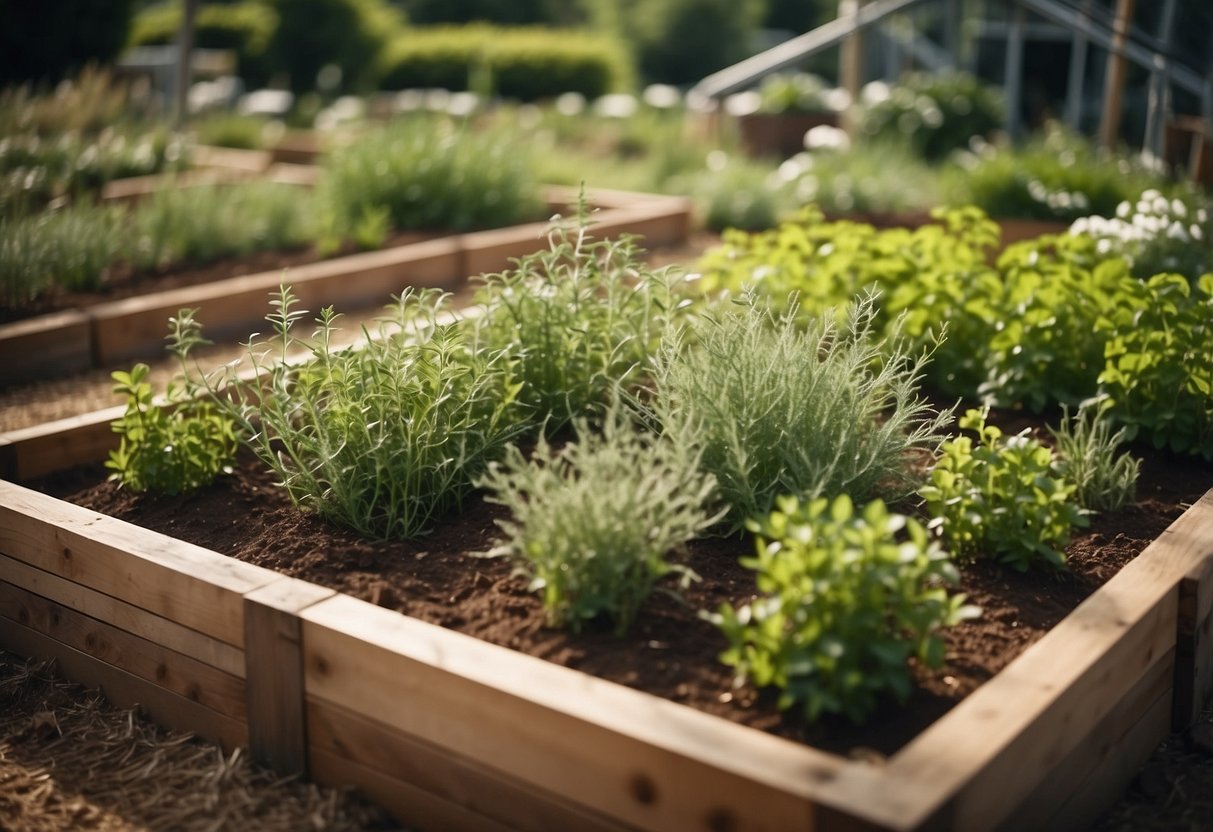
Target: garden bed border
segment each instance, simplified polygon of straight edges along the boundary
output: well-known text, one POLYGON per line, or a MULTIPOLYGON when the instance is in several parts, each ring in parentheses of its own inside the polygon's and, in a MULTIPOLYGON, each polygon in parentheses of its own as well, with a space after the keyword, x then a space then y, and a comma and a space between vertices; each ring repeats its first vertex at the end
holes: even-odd
MULTIPOLYGON (((1213 688, 1213 490, 1204 496, 1131 563, 1008 667, 882 765, 824 753, 231 559, 4 482, 0 490, 0 645, 22 655, 56 658, 69 676, 98 686, 119 704, 141 703, 157 720, 226 745, 248 744, 258 758, 285 772, 309 772, 317 781, 356 786, 404 820, 425 827, 642 829, 919 829, 1074 828, 1116 798, 1144 758, 1171 730, 1188 724, 1213 688)), ((108 412, 0 436, 0 474, 12 479, 99 458, 113 441, 108 412)))
MULTIPOLYGON (((196 308, 211 338, 241 337, 261 322, 269 295, 284 282, 289 283, 305 308, 318 309, 332 304, 339 312, 384 305, 406 286, 457 289, 472 276, 507 269, 511 261, 542 248, 549 222, 535 222, 499 229, 453 235, 429 241, 331 259, 283 270, 275 270, 98 304, 84 309, 58 312, 0 326, 0 386, 22 383, 151 357, 163 353, 167 320, 184 307, 196 308)), ((588 188, 585 196, 592 209, 592 233, 600 237, 634 234, 649 248, 684 243, 691 231, 691 203, 687 198, 588 188)), ((553 211, 568 212, 578 203, 577 189, 551 186, 544 189, 544 196, 553 211)), ((297 169, 287 174, 302 177, 297 169)))

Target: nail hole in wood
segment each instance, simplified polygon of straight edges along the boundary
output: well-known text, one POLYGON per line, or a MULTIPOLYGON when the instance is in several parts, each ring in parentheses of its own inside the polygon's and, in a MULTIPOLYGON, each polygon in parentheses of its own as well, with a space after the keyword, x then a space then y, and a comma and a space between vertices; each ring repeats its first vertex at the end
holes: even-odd
POLYGON ((656 803, 658 795, 656 786, 650 778, 643 774, 637 774, 632 779, 630 785, 631 794, 636 801, 643 805, 651 805, 656 803))

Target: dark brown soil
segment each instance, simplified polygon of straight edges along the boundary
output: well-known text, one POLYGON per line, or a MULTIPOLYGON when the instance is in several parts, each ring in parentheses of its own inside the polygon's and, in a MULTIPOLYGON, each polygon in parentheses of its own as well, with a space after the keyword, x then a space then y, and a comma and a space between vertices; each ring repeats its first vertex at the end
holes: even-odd
MULTIPOLYGON (((722 636, 696 612, 751 599, 756 591, 751 574, 736 562, 753 545, 743 539, 699 541, 686 554, 686 564, 703 578, 687 592, 684 606, 658 594, 646 605, 629 637, 615 637, 607 626, 575 636, 546 626, 539 601, 504 560, 472 556, 491 548, 501 510, 473 497, 460 516, 450 517, 423 539, 405 543, 371 543, 294 509, 272 477, 251 460, 242 461, 236 474, 201 492, 177 498, 134 495, 104 482, 100 466, 62 474, 34 485, 82 505, 284 573, 330 587, 400 612, 649 692, 758 728, 844 754, 891 754, 1022 652, 1136 555, 1213 484, 1213 472, 1206 463, 1135 449, 1144 460, 1136 505, 1094 518, 1090 528, 1078 531, 1067 550, 1070 572, 1018 574, 984 562, 964 569, 961 590, 985 611, 980 619, 956 627, 947 634, 947 666, 939 672, 916 668, 917 688, 904 707, 890 701, 862 728, 840 719, 810 726, 794 712, 779 712, 770 693, 734 687, 730 670, 715 659, 725 646, 722 636)), ((1023 419, 1002 417, 1003 425, 1018 427, 1023 419)))
MULTIPOLYGON (((284 269, 357 253, 356 247, 347 243, 342 249, 322 256, 313 246, 284 250, 263 251, 237 257, 227 258, 202 265, 184 267, 179 265, 153 271, 136 271, 127 264, 118 264, 107 271, 101 288, 94 292, 77 292, 58 287, 54 287, 30 303, 19 308, 0 306, 0 324, 65 310, 83 308, 100 303, 161 291, 209 283, 234 277, 284 269)), ((392 234, 381 248, 390 248, 445 236, 440 232, 405 231, 392 234)))

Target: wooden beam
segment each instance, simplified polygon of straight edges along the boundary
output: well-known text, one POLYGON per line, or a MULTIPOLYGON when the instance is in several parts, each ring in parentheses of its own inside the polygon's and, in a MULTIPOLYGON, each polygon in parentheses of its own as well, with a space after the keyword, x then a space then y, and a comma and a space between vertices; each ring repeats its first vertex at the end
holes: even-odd
POLYGON ((1132 21, 1136 0, 1118 0, 1113 38, 1113 47, 1109 54, 1105 80, 1103 112, 1099 135, 1101 146, 1108 150, 1114 150, 1119 142, 1123 107, 1123 94, 1127 70, 1127 62, 1124 51, 1132 21))

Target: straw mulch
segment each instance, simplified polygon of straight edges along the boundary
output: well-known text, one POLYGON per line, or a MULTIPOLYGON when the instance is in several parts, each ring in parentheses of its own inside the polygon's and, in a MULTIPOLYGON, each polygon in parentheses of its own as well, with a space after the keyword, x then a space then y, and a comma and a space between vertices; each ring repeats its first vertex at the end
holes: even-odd
POLYGON ((184 734, 166 732, 139 716, 135 710, 113 708, 99 693, 65 681, 46 662, 27 662, 0 651, 0 829, 16 832, 51 830, 180 830, 187 832, 214 830, 353 830, 390 828, 380 812, 347 792, 282 778, 253 764, 240 749, 226 756, 219 748, 184 734))

